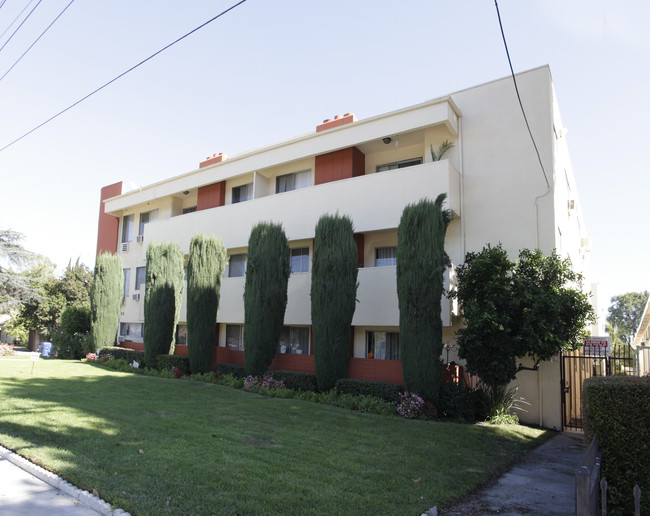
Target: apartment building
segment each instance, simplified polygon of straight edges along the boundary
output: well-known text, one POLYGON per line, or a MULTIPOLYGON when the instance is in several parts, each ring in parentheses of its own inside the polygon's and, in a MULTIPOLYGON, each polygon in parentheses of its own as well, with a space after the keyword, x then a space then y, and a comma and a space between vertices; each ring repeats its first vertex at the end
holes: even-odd
MULTIPOLYGON (((576 269, 586 274, 589 246, 549 67, 545 66, 516 75, 518 87, 539 154, 539 158, 525 124, 510 76, 412 106, 358 121, 351 112, 323 121, 307 134, 235 156, 216 154, 199 163, 198 169, 131 191, 121 182, 102 188, 97 251, 119 252, 124 263, 125 290, 119 337, 122 346, 142 347, 145 264, 146 248, 151 242, 174 241, 188 254, 191 237, 197 233, 220 237, 228 250, 229 263, 223 278, 215 342, 214 362, 243 363, 244 323, 243 295, 248 237, 253 226, 260 221, 282 222, 291 250, 291 271, 284 332, 272 368, 314 371, 310 318, 310 287, 315 225, 322 214, 339 212, 352 218, 358 250, 359 282, 348 376, 370 380, 402 382, 399 358, 399 318, 396 285, 397 228, 404 206, 446 192, 446 206, 454 213, 444 244, 453 264, 462 263, 465 254, 499 242, 515 257, 522 248, 539 248, 547 254, 554 249, 571 260, 576 269), (434 162, 431 151, 447 140, 455 145, 434 162)), ((537 372, 520 372, 520 393, 532 404, 521 420, 560 428, 560 362, 547 362, 537 372)), ((454 344, 460 321, 454 302, 442 298, 444 362, 457 360, 454 344)), ((184 354, 186 312, 184 302, 177 331, 177 354, 184 354)), ((453 267, 445 276, 445 288, 454 289, 453 267)))

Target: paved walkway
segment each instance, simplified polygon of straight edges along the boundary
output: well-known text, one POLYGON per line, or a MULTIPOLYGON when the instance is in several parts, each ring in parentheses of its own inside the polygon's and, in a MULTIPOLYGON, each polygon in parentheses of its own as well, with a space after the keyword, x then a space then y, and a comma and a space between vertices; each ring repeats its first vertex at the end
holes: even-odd
POLYGON ((467 500, 439 512, 442 516, 481 516, 498 514, 502 516, 536 515, 553 516, 575 516, 575 473, 584 455, 583 438, 582 434, 564 432, 559 434, 525 456, 523 460, 502 476, 494 483, 475 493, 467 500))

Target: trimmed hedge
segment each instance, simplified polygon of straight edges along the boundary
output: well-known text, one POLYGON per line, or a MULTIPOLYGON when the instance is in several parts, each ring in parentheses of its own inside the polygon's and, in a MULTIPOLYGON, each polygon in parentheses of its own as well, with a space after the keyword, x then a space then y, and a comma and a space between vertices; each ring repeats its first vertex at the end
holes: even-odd
POLYGON ((585 421, 585 445, 589 446, 594 434, 598 435, 599 449, 603 455, 601 470, 601 476, 606 478, 608 483, 608 515, 634 514, 633 491, 634 484, 638 484, 642 491, 641 506, 641 514, 650 514, 650 442, 650 377, 636 377, 614 376, 612 377, 593 377, 586 380, 583 389, 585 421))
POLYGON ((214 370, 221 374, 227 374, 231 375, 236 378, 245 378, 246 376, 245 367, 238 364, 221 363, 217 364, 214 370))
POLYGON ((189 374, 190 370, 189 365, 189 361, 188 357, 175 355, 160 354, 156 358, 156 368, 159 370, 169 370, 174 367, 180 370, 185 374, 189 374))
POLYGON ((358 396, 370 396, 382 399, 389 402, 400 402, 399 393, 404 390, 404 386, 391 383, 375 382, 347 378, 343 378, 336 381, 336 388, 338 392, 358 396))
POLYGON ((275 370, 277 371, 269 371, 265 374, 272 376, 275 380, 282 380, 287 388, 299 391, 317 391, 317 383, 316 376, 313 374, 303 372, 275 370))
POLYGON ((118 347, 105 347, 100 350, 99 355, 104 355, 108 354, 112 355, 116 359, 123 359, 130 363, 135 361, 142 365, 144 361, 144 351, 133 350, 128 348, 118 347))
POLYGON ((487 392, 480 388, 472 389, 467 386, 453 383, 444 383, 440 385, 439 396, 437 406, 439 416, 457 420, 468 421, 472 421, 485 420, 487 416, 487 392))

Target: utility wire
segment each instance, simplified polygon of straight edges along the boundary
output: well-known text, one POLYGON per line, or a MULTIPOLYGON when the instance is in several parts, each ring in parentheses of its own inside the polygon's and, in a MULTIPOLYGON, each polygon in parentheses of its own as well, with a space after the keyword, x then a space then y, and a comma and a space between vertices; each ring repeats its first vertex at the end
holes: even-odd
POLYGON ((519 104, 532 142, 535 149, 542 172, 548 188, 550 188, 550 186, 546 172, 542 162, 540 154, 534 138, 525 112, 520 95, 508 48, 499 11, 497 0, 495 0, 495 5, 497 14, 502 37, 514 85, 519 104))
POLYGON ((70 6, 75 0, 71 0, 62 11, 58 15, 48 26, 16 61, 12 64, 10 68, 0 77, 1 82, 6 76, 22 59, 41 38, 52 26, 64 13, 70 6))
POLYGON ((1 148, 0 153, 16 143, 58 117, 113 83, 166 50, 221 17, 247 1, 248 0, 240 0, 240 1, 192 30, 138 63, 104 84, 46 120, 18 138, 1 148))
POLYGON ((0 35, 0 40, 16 22, 27 8, 32 4, 33 0, 29 0, 25 6, 9 25, 0 35))
POLYGON ((0 48, 0 51, 2 51, 13 37, 36 9, 40 4, 43 0, 39 0, 32 10, 29 13, 23 20, 20 24, 7 40, 0 48))
POLYGON ((0 8, 2 8, 6 2, 6 0, 2 0, 2 2, 0 4, 0 8))

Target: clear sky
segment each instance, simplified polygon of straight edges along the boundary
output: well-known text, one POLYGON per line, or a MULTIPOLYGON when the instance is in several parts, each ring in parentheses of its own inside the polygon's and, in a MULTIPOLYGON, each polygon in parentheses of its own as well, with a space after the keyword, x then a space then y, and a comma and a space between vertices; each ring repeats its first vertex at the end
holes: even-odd
MULTIPOLYGON (((170 49, 0 154, 0 227, 24 232, 26 248, 47 256, 61 268, 78 257, 91 268, 94 264, 100 187, 123 179, 144 185, 198 168, 198 163, 212 153, 225 152, 232 155, 312 131, 324 119, 351 111, 362 119, 507 76, 509 71, 493 0, 403 0, 250 0, 170 49)), ((570 150, 584 216, 592 242, 592 277, 601 283, 601 300, 630 291, 650 289, 650 240, 645 233, 649 180, 650 4, 647 0, 536 0, 500 0, 499 5, 515 72, 550 64, 570 150)), ((76 0, 53 27, 0 83, 0 148, 235 2, 229 1, 114 0, 107 2, 76 0)), ((67 4, 69 0, 44 1, 0 53, 0 77, 67 4)), ((0 9, 0 33, 4 32, 29 0, 8 0, 0 9)), ((1 48, 17 25, 0 38, 1 48)))

